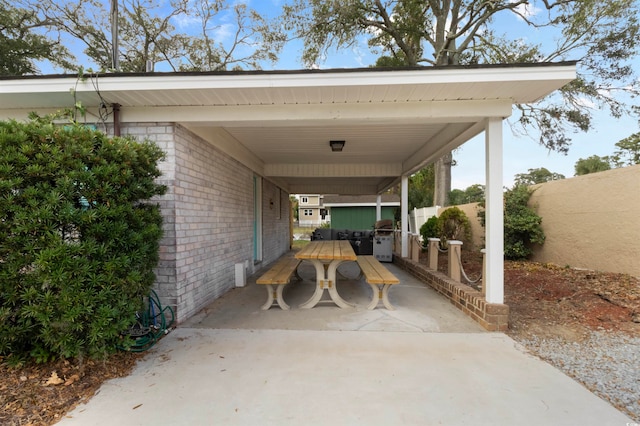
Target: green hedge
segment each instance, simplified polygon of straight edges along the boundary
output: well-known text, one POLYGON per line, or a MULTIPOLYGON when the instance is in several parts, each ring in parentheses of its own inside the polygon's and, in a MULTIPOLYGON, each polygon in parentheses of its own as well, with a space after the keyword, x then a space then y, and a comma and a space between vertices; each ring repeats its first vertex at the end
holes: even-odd
POLYGON ((121 333, 134 323, 136 311, 141 308, 143 296, 148 294, 155 280, 153 270, 158 261, 159 242, 162 232, 162 221, 158 205, 148 202, 151 197, 163 194, 167 188, 154 182, 160 174, 157 164, 165 156, 161 149, 149 142, 140 143, 128 138, 110 138, 102 133, 74 124, 63 126, 55 125, 50 118, 33 118, 30 122, 0 121, 0 355, 17 360, 34 359, 42 362, 57 357, 103 356, 122 344, 121 333))
POLYGON ((545 235, 541 226, 542 219, 528 204, 532 191, 527 185, 515 185, 514 187, 506 191, 504 197, 505 202, 504 213, 504 258, 511 260, 524 260, 529 258, 533 252, 532 248, 534 244, 541 245, 545 242, 545 235))

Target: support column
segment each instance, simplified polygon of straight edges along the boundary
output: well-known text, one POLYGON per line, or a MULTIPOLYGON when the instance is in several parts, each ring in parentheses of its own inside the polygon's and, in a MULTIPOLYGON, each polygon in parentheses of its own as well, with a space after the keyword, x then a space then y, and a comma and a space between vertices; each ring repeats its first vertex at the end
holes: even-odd
POLYGON ((377 195, 376 206, 376 221, 380 221, 382 219, 381 204, 381 195, 379 194, 377 195))
POLYGON ((401 181, 401 243, 402 241, 401 250, 401 258, 408 258, 408 231, 409 227, 408 218, 409 217, 408 210, 408 176, 403 174, 401 181))
POLYGON ((460 265, 461 261, 461 253, 462 241, 452 240, 447 241, 448 245, 448 274, 451 279, 457 282, 461 282, 461 269, 460 265))
POLYGON ((410 237, 411 247, 411 260, 415 262, 419 262, 419 258, 421 250, 422 250, 421 245, 419 239, 417 235, 413 235, 410 237))
POLYGON ((428 248, 429 264, 429 268, 433 270, 438 270, 438 256, 439 252, 438 250, 440 242, 440 238, 428 238, 428 248))
POLYGON ((486 252, 486 277, 485 281, 486 301, 490 303, 504 304, 504 217, 503 194, 503 152, 502 119, 498 118, 490 118, 485 122, 486 178, 486 197, 485 230, 486 252))

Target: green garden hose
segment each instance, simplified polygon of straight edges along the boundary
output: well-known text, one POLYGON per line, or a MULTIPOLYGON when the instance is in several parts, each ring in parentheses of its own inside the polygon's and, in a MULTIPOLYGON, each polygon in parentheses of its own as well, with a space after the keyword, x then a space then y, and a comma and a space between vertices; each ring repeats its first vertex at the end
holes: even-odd
POLYGON ((124 338, 132 339, 133 343, 125 345, 119 345, 119 349, 132 352, 142 352, 147 350, 154 346, 157 341, 163 336, 167 334, 175 319, 174 310, 168 306, 163 308, 156 292, 152 289, 150 294, 145 301, 145 311, 141 314, 136 312, 137 322, 131 328, 123 333, 124 338))

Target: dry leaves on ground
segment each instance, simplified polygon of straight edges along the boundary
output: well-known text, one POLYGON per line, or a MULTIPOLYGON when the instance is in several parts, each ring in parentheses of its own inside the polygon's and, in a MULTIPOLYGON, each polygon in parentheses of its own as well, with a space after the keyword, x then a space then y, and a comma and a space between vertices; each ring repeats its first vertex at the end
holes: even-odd
POLYGON ((79 403, 86 401, 94 395, 104 381, 114 378, 128 375, 141 355, 132 353, 118 353, 103 361, 90 360, 80 363, 64 360, 43 364, 32 364, 18 369, 10 367, 0 357, 0 374, 3 379, 0 383, 0 424, 4 426, 25 425, 39 426, 53 424, 79 403))

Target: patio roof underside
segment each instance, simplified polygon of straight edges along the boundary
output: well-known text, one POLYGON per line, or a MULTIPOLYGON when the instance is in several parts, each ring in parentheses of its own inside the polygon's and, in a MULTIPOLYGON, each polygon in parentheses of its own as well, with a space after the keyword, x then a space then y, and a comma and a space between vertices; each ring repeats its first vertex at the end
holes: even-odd
POLYGON ((256 172, 292 193, 347 194, 378 194, 399 182, 401 176, 411 174, 483 131, 487 118, 505 118, 511 114, 513 103, 530 103, 540 99, 572 80, 575 76, 575 63, 549 65, 454 68, 434 68, 403 70, 341 70, 319 71, 128 75, 124 74, 105 75, 81 81, 72 76, 45 78, 0 80, 0 115, 7 117, 25 116, 27 111, 65 108, 73 105, 74 100, 69 90, 75 86, 75 99, 90 111, 97 111, 101 104, 120 104, 120 122, 177 122, 223 150, 256 172), (343 152, 332 152, 329 145, 330 140, 345 140, 343 152))

